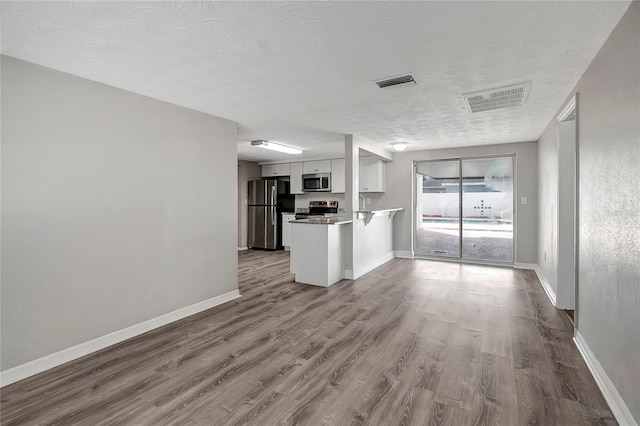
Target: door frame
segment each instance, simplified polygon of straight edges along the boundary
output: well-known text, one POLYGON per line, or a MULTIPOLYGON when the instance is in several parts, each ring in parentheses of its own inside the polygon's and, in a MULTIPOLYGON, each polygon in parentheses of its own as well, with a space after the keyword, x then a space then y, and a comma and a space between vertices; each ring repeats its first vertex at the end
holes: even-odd
MULTIPOLYGON (((461 263, 488 265, 495 266, 512 267, 516 264, 517 246, 517 172, 516 168, 517 162, 515 153, 509 153, 507 154, 493 154, 456 157, 422 160, 414 160, 412 163, 412 187, 417 180, 417 165, 424 163, 433 163, 449 161, 459 161, 459 167, 459 254, 457 258, 451 257, 445 257, 417 255, 418 232, 417 221, 415 217, 411 222, 413 227, 412 238, 413 236, 412 248, 414 258, 461 263), (512 262, 508 262, 462 258, 462 248, 463 234, 462 229, 463 213, 463 195, 462 186, 463 182, 462 173, 462 161, 469 160, 477 160, 510 157, 512 160, 513 182, 512 200, 513 222, 512 262)), ((417 187, 414 187, 412 193, 413 215, 417 215, 417 187)))
MULTIPOLYGON (((579 316, 578 307, 579 285, 579 94, 575 93, 565 104, 556 118, 560 126, 560 123, 574 121, 575 131, 575 138, 573 146, 573 164, 574 168, 573 175, 572 196, 573 200, 572 211, 573 225, 572 223, 573 233, 573 287, 574 298, 573 302, 574 318, 574 329, 578 329, 579 316)), ((556 143, 560 144, 559 135, 559 126, 558 128, 558 134, 556 143)), ((558 197, 559 195, 559 181, 558 183, 558 197)))

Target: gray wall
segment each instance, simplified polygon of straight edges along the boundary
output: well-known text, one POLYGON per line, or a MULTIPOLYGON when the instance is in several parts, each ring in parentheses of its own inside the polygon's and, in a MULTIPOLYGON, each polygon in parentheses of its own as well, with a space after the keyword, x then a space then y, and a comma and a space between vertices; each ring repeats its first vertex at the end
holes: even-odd
POLYGON ((386 191, 376 202, 376 208, 382 208, 403 207, 405 210, 394 217, 394 250, 408 251, 412 250, 412 237, 415 227, 411 221, 412 197, 412 182, 414 178, 412 162, 429 160, 494 155, 509 155, 516 154, 516 200, 519 201, 520 197, 527 196, 527 205, 516 204, 517 223, 516 228, 517 239, 515 262, 535 264, 537 260, 537 171, 537 142, 526 142, 525 143, 503 144, 483 146, 422 151, 412 151, 395 154, 394 161, 386 164, 386 191))
POLYGON ((556 303, 556 308, 567 309, 575 309, 575 277, 576 273, 575 238, 576 218, 575 199, 576 185, 575 181, 576 171, 576 152, 577 126, 576 119, 559 123, 558 144, 558 218, 557 275, 558 283, 556 303))
POLYGON ((238 160, 238 220, 238 248, 247 248, 248 217, 248 182, 251 180, 261 179, 261 169, 259 163, 242 160, 238 160))
MULTIPOLYGON (((573 93, 578 92, 579 232, 577 323, 578 328, 636 420, 640 423, 640 306, 640 200, 638 193, 640 174, 640 2, 633 2, 629 9, 580 80, 573 93)), ((551 122, 543 138, 550 138, 557 123, 551 122)), ((549 158, 541 156, 541 169, 555 159, 550 154, 549 158)), ((541 227, 539 238, 542 243, 545 239, 545 229, 541 227)), ((549 193, 540 192, 544 199, 552 196, 553 188, 549 193)), ((541 146, 547 143, 541 139, 541 146)))
POLYGON ((539 217, 538 252, 538 265, 549 285, 557 292, 558 230, 558 177, 558 148, 557 143, 558 121, 554 119, 543 133, 538 142, 539 182, 539 208, 538 213, 539 217))
POLYGON ((237 129, 236 123, 148 98, 4 56, 1 71, 2 109, 2 281, 1 298, 2 370, 4 370, 206 299, 237 289, 236 185, 237 129))

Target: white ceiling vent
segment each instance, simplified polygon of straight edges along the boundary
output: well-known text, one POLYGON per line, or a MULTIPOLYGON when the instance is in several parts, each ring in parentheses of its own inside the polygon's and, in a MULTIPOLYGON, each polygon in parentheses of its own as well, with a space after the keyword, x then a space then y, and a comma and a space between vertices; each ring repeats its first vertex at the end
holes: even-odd
POLYGON ((398 85, 410 83, 417 84, 414 78, 411 74, 406 74, 408 75, 404 75, 378 81, 375 82, 380 88, 384 88, 398 85))
POLYGON ((469 113, 475 113, 500 109, 521 106, 526 102, 530 86, 529 82, 523 84, 464 95, 465 104, 469 113))

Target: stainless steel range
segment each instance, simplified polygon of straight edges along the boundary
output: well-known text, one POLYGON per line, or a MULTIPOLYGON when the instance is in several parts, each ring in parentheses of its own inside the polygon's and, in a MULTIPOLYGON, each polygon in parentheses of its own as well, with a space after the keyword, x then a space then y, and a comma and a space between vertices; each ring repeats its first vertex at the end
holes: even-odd
POLYGON ((296 219, 302 219, 314 216, 336 215, 338 212, 338 201, 324 200, 319 201, 310 201, 309 204, 308 212, 296 212, 296 219))

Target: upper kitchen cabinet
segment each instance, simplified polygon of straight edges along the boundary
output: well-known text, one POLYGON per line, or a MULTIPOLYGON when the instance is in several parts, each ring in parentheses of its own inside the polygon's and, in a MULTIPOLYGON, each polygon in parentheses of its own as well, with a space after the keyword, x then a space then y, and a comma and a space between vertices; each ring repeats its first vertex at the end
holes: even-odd
POLYGON ((335 159, 331 161, 331 193, 345 193, 345 159, 335 159))
POLYGON ((324 173, 331 173, 331 160, 322 160, 320 161, 309 161, 303 163, 303 174, 324 173))
POLYGON ((303 194, 302 186, 303 164, 301 161, 296 163, 290 163, 290 194, 303 194))
POLYGON ((273 164, 265 165, 261 166, 261 176, 263 177, 290 176, 290 163, 285 163, 283 164, 273 164))
POLYGON ((360 157, 359 162, 359 192, 385 192, 385 165, 383 161, 376 157, 370 156, 365 157, 360 157))

